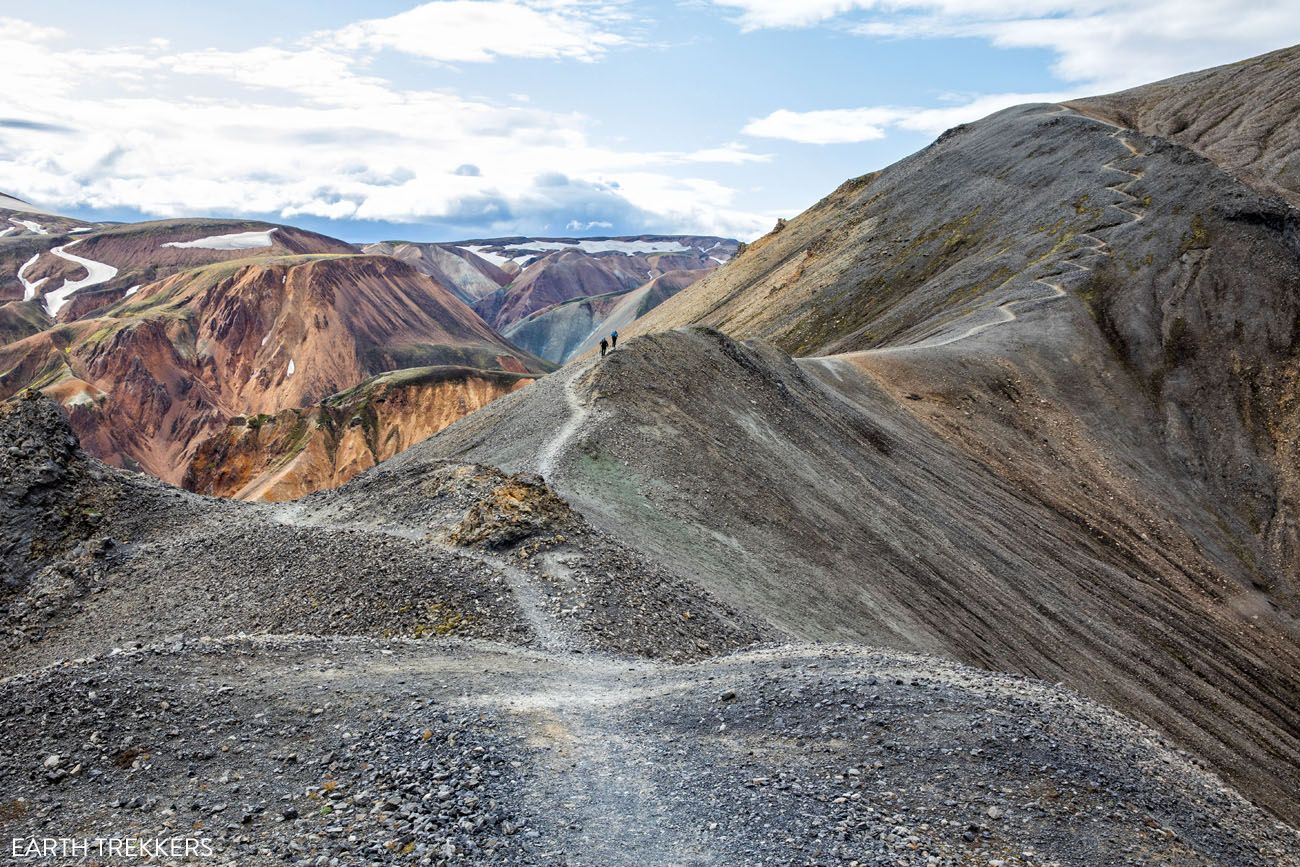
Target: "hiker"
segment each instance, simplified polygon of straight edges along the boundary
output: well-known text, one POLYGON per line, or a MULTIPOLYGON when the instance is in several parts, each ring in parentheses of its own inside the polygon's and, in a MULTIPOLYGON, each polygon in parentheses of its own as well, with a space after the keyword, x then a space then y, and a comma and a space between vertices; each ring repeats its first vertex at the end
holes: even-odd
POLYGON ((609 344, 608 339, 602 338, 600 342, 600 349, 601 357, 605 356, 607 352, 609 344))
POLYGON ((616 349, 618 337, 619 336, 617 330, 616 330, 611 333, 610 338, 610 346, 611 350, 616 349))

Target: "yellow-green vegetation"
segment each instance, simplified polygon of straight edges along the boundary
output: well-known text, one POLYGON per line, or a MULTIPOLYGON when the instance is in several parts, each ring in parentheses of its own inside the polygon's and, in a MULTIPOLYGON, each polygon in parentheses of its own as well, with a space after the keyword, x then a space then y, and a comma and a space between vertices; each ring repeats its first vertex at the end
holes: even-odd
MULTIPOLYGON (((910 238, 904 246, 878 267, 870 278, 858 284, 848 284, 838 292, 822 299, 818 305, 820 316, 802 318, 780 342, 781 349, 796 355, 817 351, 829 342, 859 332, 915 287, 922 285, 953 265, 961 256, 963 248, 984 240, 984 227, 976 222, 982 207, 978 207, 953 219, 934 225, 910 238)), ((902 226, 880 228, 880 234, 905 236, 911 234, 902 226)))
POLYGON ((951 304, 959 304, 979 298, 991 290, 998 289, 1020 273, 1002 264, 982 279, 966 286, 959 287, 949 294, 942 306, 947 306, 951 304))
POLYGON ((468 619, 460 612, 444 602, 427 603, 424 616, 416 622, 411 632, 411 637, 419 639, 447 636, 467 625, 468 619))
POLYGON ((1180 247, 1180 253, 1184 254, 1195 249, 1206 249, 1210 246, 1208 229, 1201 215, 1196 213, 1191 219, 1188 233, 1184 235, 1180 247))
POLYGON ((1076 199, 1073 204, 1074 210, 1077 215, 1085 216, 1094 221, 1100 219, 1103 214, 1103 208, 1092 204, 1089 194, 1083 194, 1076 199))

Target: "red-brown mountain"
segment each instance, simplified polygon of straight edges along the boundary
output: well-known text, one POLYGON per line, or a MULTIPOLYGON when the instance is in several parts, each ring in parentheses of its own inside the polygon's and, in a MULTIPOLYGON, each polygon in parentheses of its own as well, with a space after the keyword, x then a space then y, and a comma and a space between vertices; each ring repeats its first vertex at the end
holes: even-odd
POLYGON ((93 317, 80 319, 0 347, 0 399, 26 387, 38 387, 58 397, 68 408, 73 425, 89 448, 110 462, 138 467, 174 483, 180 483, 199 444, 233 418, 308 406, 386 371, 442 364, 523 373, 545 371, 548 365, 510 345, 449 291, 404 263, 389 257, 350 254, 266 257, 228 261, 183 271, 150 284, 93 317))

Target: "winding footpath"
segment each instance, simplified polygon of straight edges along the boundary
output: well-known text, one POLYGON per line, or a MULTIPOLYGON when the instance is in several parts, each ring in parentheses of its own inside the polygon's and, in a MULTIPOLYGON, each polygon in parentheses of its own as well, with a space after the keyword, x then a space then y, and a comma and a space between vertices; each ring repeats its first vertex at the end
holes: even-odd
MULTIPOLYGON (((1026 305, 1054 301, 1066 296, 1068 292, 1058 280, 1068 272, 1060 271, 1047 277, 1036 278, 1033 282, 1049 289, 1048 294, 1005 301, 991 308, 994 319, 976 324, 954 335, 937 339, 930 338, 906 345, 883 347, 828 356, 813 357, 809 359, 824 364, 869 355, 877 355, 938 348, 964 341, 988 330, 1017 320, 1016 308, 1026 305)), ((1128 206, 1109 201, 1104 207, 1116 209, 1127 218, 1124 223, 1105 227, 1110 228, 1140 221, 1145 218, 1145 212, 1134 209, 1134 204, 1142 209, 1146 207, 1139 198, 1128 191, 1129 187, 1143 177, 1142 173, 1123 168, 1118 163, 1146 155, 1125 135, 1128 130, 1100 119, 1077 113, 1078 117, 1115 128, 1110 136, 1124 146, 1127 152, 1101 164, 1102 169, 1123 174, 1127 179, 1104 185, 1105 188, 1129 200, 1128 206)), ((1079 250, 1081 254, 1108 257, 1113 254, 1107 242, 1089 233, 1081 233, 1074 238, 1092 244, 1079 250)), ((1064 259, 1059 262, 1062 267, 1075 269, 1078 273, 1090 273, 1093 267, 1071 259, 1064 259)), ((1059 112, 1073 112, 1068 107, 1062 106, 1059 112)))
MULTIPOLYGON (((476 560, 503 576, 539 649, 558 663, 542 680, 499 695, 466 694, 462 702, 473 709, 487 699, 521 723, 531 744, 540 750, 538 771, 525 776, 520 794, 528 814, 534 817, 547 845, 574 867, 641 867, 655 863, 698 867, 730 863, 709 845, 691 797, 663 773, 664 757, 674 753, 675 742, 641 731, 625 709, 633 701, 665 690, 653 683, 653 675, 665 670, 659 663, 581 649, 586 643, 545 605, 546 589, 500 554, 446 545, 415 529, 392 525, 333 521, 325 515, 311 515, 301 502, 271 506, 273 519, 289 526, 316 527, 389 535, 476 560)), ((557 457, 588 412, 577 404, 565 438, 551 440, 552 454, 557 457)), ((534 651, 505 651, 521 656, 534 651)))
POLYGON ((589 415, 589 411, 582 403, 573 384, 578 372, 573 372, 565 381, 563 387, 570 415, 567 421, 543 447, 538 456, 537 472, 543 479, 550 480, 557 462, 589 415))

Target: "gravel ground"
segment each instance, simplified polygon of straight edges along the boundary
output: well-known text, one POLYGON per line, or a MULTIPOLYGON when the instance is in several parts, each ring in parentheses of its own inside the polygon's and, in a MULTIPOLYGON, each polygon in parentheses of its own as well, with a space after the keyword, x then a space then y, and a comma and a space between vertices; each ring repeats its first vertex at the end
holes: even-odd
POLYGON ((508 476, 490 468, 449 464, 419 475, 410 485, 376 491, 365 485, 286 506, 256 506, 197 496, 141 476, 108 468, 81 452, 61 415, 50 401, 31 398, 6 407, 0 422, 0 457, 8 484, 0 498, 0 526, 6 527, 5 578, 0 594, 6 613, 6 649, 0 673, 186 636, 248 634, 358 635, 426 638, 444 635, 501 640, 538 647, 556 644, 554 622, 570 621, 563 648, 601 649, 675 660, 698 659, 773 635, 592 528, 538 479, 508 476))
POLYGON ((848 646, 756 644, 772 634, 589 525, 539 478, 458 464, 428 465, 287 506, 249 506, 209 500, 101 466, 81 453, 48 403, 27 399, 0 411, 1 508, 10 646, 0 687, 0 821, 12 838, 197 839, 211 855, 154 859, 159 863, 352 867, 359 864, 692 865, 1300 864, 1300 837, 1150 731, 1063 688, 941 661, 848 646))
POLYGON ((1064 689, 924 658, 845 647, 771 646, 681 667, 588 654, 560 656, 474 641, 264 637, 161 644, 12 677, 0 684, 0 708, 11 748, 0 759, 5 825, 12 836, 195 835, 210 840, 216 857, 192 863, 331 865, 370 864, 1006 864, 1296 864, 1299 840, 1149 731, 1064 689))

